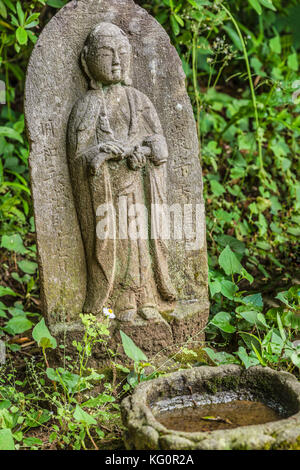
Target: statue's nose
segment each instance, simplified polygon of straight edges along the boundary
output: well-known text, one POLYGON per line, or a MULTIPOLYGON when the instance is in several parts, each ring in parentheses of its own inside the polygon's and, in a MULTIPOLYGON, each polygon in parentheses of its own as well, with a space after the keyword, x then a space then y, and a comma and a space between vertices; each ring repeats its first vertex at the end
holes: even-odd
POLYGON ((114 52, 113 61, 113 65, 120 65, 120 60, 119 55, 117 51, 114 52))

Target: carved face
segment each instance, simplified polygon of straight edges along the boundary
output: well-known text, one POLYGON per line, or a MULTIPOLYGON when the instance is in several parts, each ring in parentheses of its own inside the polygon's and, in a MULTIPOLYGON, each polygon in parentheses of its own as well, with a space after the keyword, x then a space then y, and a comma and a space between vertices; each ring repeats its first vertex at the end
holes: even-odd
POLYGON ((126 37, 120 34, 111 37, 103 36, 99 36, 93 40, 92 44, 87 46, 86 55, 86 64, 91 75, 96 82, 100 82, 105 85, 114 84, 121 82, 125 82, 129 72, 131 57, 131 47, 126 37))

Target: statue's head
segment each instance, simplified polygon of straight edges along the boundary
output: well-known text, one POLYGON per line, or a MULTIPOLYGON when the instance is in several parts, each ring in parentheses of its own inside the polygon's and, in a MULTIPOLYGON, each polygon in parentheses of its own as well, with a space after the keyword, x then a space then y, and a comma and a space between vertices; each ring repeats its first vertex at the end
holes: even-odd
POLYGON ((99 24, 92 30, 87 39, 81 55, 82 64, 85 71, 91 82, 91 86, 95 88, 95 84, 100 83, 104 85, 123 83, 128 85, 131 83, 130 79, 131 57, 131 47, 126 35, 119 27, 110 23, 103 23, 99 24))

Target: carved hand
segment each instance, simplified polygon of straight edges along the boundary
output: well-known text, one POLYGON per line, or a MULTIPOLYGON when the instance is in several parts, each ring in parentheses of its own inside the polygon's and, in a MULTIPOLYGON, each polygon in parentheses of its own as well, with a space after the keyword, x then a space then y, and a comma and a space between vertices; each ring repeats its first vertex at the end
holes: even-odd
POLYGON ((151 149, 148 147, 142 146, 138 146, 129 157, 128 159, 128 163, 129 167, 133 170, 137 170, 142 168, 146 165, 147 159, 147 157, 149 157, 151 153, 151 149))
POLYGON ((121 143, 113 141, 108 141, 110 142, 106 142, 99 145, 99 149, 100 151, 108 154, 112 154, 112 158, 120 159, 124 158, 125 154, 125 148, 121 143))

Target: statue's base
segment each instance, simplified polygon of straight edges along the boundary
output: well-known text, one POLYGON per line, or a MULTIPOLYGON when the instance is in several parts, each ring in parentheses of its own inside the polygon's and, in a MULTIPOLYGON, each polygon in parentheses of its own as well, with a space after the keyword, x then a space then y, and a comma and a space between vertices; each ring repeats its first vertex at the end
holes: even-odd
MULTIPOLYGON (((110 333, 108 340, 108 344, 110 349, 118 354, 118 357, 121 361, 126 359, 120 336, 121 329, 147 356, 150 361, 155 355, 169 357, 179 352, 181 347, 189 347, 196 348, 203 344, 204 338, 204 330, 207 323, 209 308, 209 304, 203 305, 198 302, 186 302, 179 304, 174 312, 165 314, 165 318, 150 320, 145 320, 141 318, 136 318, 134 323, 128 322, 121 322, 117 320, 111 320, 110 333)), ((50 327, 51 332, 56 338, 59 346, 63 344, 63 348, 58 347, 51 355, 52 362, 62 364, 64 356, 70 356, 75 358, 77 354, 76 350, 72 343, 74 340, 83 343, 84 329, 81 322, 75 322, 71 323, 60 323, 50 327)), ((96 343, 93 348, 92 356, 88 365, 97 369, 108 361, 107 348, 101 343, 96 343)))

